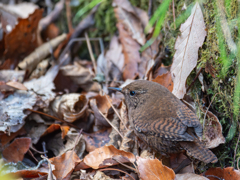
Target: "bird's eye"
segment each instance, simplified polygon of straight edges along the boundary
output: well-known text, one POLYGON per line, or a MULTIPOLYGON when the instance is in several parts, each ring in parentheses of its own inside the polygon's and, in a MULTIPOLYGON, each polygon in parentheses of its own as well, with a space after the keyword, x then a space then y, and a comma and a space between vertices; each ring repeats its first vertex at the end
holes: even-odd
POLYGON ((130 96, 133 96, 137 93, 135 91, 130 91, 130 96))

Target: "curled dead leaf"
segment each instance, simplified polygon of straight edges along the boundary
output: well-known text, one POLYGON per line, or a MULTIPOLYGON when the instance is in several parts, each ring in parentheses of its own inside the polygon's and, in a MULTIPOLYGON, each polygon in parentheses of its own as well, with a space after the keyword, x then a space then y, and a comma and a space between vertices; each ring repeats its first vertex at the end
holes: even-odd
POLYGON ((65 120, 66 121, 71 123, 81 118, 85 118, 87 114, 88 102, 88 100, 85 95, 83 95, 75 93, 70 93, 72 94, 66 94, 62 96, 56 98, 51 104, 51 108, 54 114, 58 116, 60 118, 65 120))
POLYGON ((204 135, 206 139, 206 147, 209 148, 214 148, 218 146, 221 144, 225 143, 225 139, 223 135, 222 134, 222 126, 217 117, 212 112, 208 111, 204 129, 204 135))

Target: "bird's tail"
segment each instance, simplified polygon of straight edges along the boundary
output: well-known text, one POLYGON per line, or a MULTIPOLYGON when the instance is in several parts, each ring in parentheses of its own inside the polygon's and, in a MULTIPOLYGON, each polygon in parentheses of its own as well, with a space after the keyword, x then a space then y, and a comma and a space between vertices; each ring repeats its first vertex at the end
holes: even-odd
POLYGON ((217 158, 213 153, 213 152, 206 148, 204 144, 199 141, 195 142, 197 141, 190 142, 184 141, 182 142, 180 142, 181 147, 186 150, 189 155, 192 156, 197 159, 206 163, 215 163, 219 160, 217 158))

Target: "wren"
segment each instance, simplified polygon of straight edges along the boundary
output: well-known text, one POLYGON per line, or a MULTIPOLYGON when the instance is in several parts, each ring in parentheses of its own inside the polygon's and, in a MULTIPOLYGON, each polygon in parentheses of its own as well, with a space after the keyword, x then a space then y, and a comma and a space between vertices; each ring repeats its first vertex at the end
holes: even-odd
POLYGON ((183 103, 166 88, 158 83, 144 80, 137 80, 122 88, 108 88, 122 92, 123 93, 128 111, 128 117, 132 128, 137 136, 148 144, 149 146, 163 154, 174 153, 180 152, 186 150, 188 155, 192 156, 197 159, 206 163, 216 163, 218 160, 216 156, 208 149, 205 146, 199 139, 202 137, 203 131, 202 125, 196 115, 183 103))

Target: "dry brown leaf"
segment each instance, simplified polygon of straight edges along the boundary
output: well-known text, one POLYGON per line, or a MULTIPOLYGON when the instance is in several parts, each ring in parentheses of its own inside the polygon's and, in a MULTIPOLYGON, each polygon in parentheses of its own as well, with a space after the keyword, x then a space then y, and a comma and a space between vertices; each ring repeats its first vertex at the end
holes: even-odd
POLYGON ((22 161, 26 152, 28 151, 31 144, 31 139, 29 138, 16 138, 10 145, 3 150, 2 154, 5 159, 9 162, 15 162, 22 161))
POLYGON ((225 143, 225 139, 223 135, 222 134, 222 126, 217 117, 212 112, 208 111, 207 114, 207 118, 205 123, 204 132, 204 137, 205 137, 207 142, 206 143, 206 147, 209 148, 214 148, 218 146, 221 144, 225 143))
POLYGON ((101 95, 97 95, 97 96, 90 100, 90 105, 93 111, 94 111, 95 121, 95 125, 100 126, 102 125, 105 126, 109 127, 110 126, 108 122, 105 119, 99 112, 100 111, 101 111, 103 115, 107 116, 108 115, 108 111, 111 107, 111 105, 107 99, 106 95, 102 96, 101 95))
POLYGON ((206 172, 203 174, 210 180, 216 180, 216 178, 215 177, 211 177, 211 175, 218 177, 220 178, 218 179, 231 180, 239 180, 240 178, 240 173, 237 169, 236 171, 233 167, 228 167, 223 169, 219 167, 215 168, 211 168, 206 172))
POLYGON ((202 45, 204 41, 206 34, 206 29, 201 8, 198 2, 197 1, 195 5, 192 9, 191 15, 189 17, 185 22, 185 23, 181 25, 180 29, 181 33, 181 37, 179 35, 176 41, 175 46, 176 51, 173 58, 173 63, 171 69, 171 73, 174 84, 174 85, 172 93, 181 100, 186 92, 186 90, 185 83, 188 76, 196 65, 197 65, 198 54, 198 50, 202 45))
POLYGON ((21 128, 21 129, 14 133, 12 133, 9 135, 8 135, 4 133, 0 135, 0 143, 1 141, 0 145, 0 148, 8 143, 12 140, 17 136, 26 134, 26 130, 23 128, 21 128))
POLYGON ((175 180, 209 180, 208 178, 192 173, 185 173, 183 174, 176 174, 176 176, 175 180))
POLYGON ((81 161, 77 155, 74 151, 69 151, 64 154, 60 156, 49 159, 51 163, 51 164, 55 165, 55 170, 53 170, 53 174, 55 175, 58 180, 63 179, 69 176, 77 164, 81 162, 81 161))
MULTIPOLYGON (((138 16, 138 13, 141 14, 140 9, 137 13, 137 10, 131 4, 128 0, 114 0, 113 2, 113 6, 118 6, 114 8, 115 14, 115 15, 120 23, 124 25, 124 29, 126 29, 129 35, 139 43, 139 44, 144 45, 146 41, 144 31, 144 27, 141 21, 138 16)), ((145 13, 145 17, 147 16, 145 13)), ((145 21, 144 23, 146 23, 145 21)))
POLYGON ((63 140, 70 128, 69 126, 62 126, 58 124, 53 124, 49 126, 46 130, 41 136, 44 136, 53 132, 57 130, 61 129, 62 133, 62 138, 63 140))
POLYGON ((135 161, 135 157, 132 153, 123 151, 117 149, 113 146, 112 145, 110 146, 106 146, 96 149, 88 154, 89 155, 86 155, 83 161, 86 165, 94 169, 97 169, 105 167, 112 166, 117 164, 119 163, 115 161, 111 158, 115 158, 119 161, 123 163, 129 162, 133 162, 135 161))
POLYGON ((38 41, 40 37, 38 30, 37 32, 39 20, 42 18, 42 14, 43 10, 39 9, 36 9, 34 13, 30 15, 29 16, 28 18, 24 19, 19 19, 18 23, 10 33, 5 36, 5 50, 4 55, 6 60, 9 58, 10 62, 5 61, 3 65, 0 68, 0 69, 4 67, 5 69, 9 69, 16 66, 20 60, 22 60, 25 56, 29 54, 39 45, 38 41), (24 46, 22 45, 20 44, 24 44, 24 46))
POLYGON ((123 46, 123 51, 125 60, 124 61, 124 65, 123 78, 124 80, 129 79, 134 79, 138 74, 138 63, 142 62, 141 61, 139 50, 140 50, 140 45, 133 39, 132 38, 124 28, 123 24, 119 23, 117 23, 117 27, 119 31, 119 35, 121 43, 123 46))
POLYGON ((146 159, 139 157, 137 157, 137 161, 138 169, 140 174, 140 178, 143 180, 157 180, 161 179, 168 180, 174 180, 175 176, 175 175, 174 171, 166 166, 163 165, 162 162, 157 159, 146 159))
POLYGON ((163 74, 160 76, 158 76, 153 80, 152 81, 160 84, 167 88, 171 93, 173 89, 173 83, 171 77, 171 73, 168 71, 167 73, 163 74))
POLYGON ((51 108, 53 112, 53 114, 60 118, 60 119, 64 119, 66 121, 71 123, 81 118, 81 119, 85 119, 87 116, 88 100, 85 95, 83 95, 75 93, 70 93, 72 94, 67 94, 60 96, 57 97, 51 104, 51 108))

